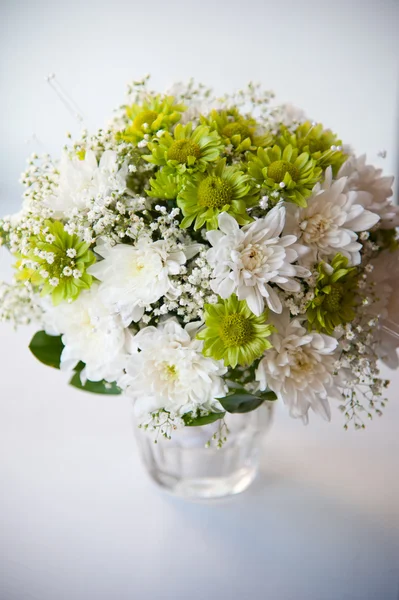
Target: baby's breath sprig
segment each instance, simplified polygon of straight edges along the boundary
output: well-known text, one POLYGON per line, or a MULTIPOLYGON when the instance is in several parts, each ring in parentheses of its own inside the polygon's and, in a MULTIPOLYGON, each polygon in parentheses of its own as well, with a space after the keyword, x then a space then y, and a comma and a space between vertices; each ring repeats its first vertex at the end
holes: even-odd
POLYGON ((221 449, 227 441, 230 433, 229 429, 224 418, 223 418, 218 421, 217 430, 207 442, 206 441, 205 447, 207 448, 216 447, 217 449, 221 449))
POLYGON ((158 443, 159 436, 169 440, 171 439, 173 432, 180 428, 184 427, 184 423, 183 419, 166 410, 162 409, 150 413, 149 418, 141 422, 137 427, 145 431, 154 434, 154 444, 158 443))

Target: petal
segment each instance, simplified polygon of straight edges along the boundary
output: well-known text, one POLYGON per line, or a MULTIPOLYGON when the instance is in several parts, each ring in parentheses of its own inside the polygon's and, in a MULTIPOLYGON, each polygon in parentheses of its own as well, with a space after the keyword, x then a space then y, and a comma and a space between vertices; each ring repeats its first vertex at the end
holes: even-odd
POLYGON ((380 219, 379 215, 378 215, 367 210, 364 210, 362 214, 351 220, 348 220, 345 224, 346 227, 355 231, 364 231, 369 229, 375 225, 380 219))
POLYGON ((233 293, 235 290, 235 286, 236 288, 234 281, 229 277, 227 277, 221 281, 217 287, 219 295, 223 298, 226 299, 230 297, 233 293))
MULTIPOLYGON (((263 298, 259 292, 257 288, 251 288, 250 294, 246 294, 246 301, 250 309, 256 316, 260 316, 264 310, 264 302, 263 298)), ((239 294, 237 298, 242 299, 239 294)))
POLYGON ((216 246, 218 243, 224 236, 221 231, 217 230, 211 230, 206 233, 206 236, 208 240, 212 246, 216 246))
POLYGON ((280 314, 282 311, 282 304, 278 295, 272 287, 266 284, 265 287, 266 294, 265 294, 268 307, 274 312, 280 314))
POLYGON ((228 234, 233 234, 239 230, 239 226, 236 220, 230 215, 226 212, 222 212, 218 218, 219 228, 223 233, 228 234))
POLYGON ((311 405, 314 412, 322 417, 324 420, 329 421, 331 420, 331 411, 329 403, 327 398, 324 398, 319 394, 316 401, 313 401, 311 405))
POLYGON ((283 205, 279 204, 272 209, 267 215, 264 220, 264 226, 269 229, 268 238, 280 236, 285 224, 285 209, 283 205))

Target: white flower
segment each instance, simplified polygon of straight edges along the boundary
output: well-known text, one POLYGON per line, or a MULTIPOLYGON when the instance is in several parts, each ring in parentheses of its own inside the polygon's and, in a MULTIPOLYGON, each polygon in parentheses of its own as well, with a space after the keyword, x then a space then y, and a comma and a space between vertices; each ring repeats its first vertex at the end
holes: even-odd
POLYGON ((368 230, 379 221, 379 216, 365 209, 358 201, 358 193, 353 191, 345 192, 347 178, 343 177, 333 182, 331 167, 327 168, 323 185, 317 184, 306 208, 297 207, 293 204, 287 203, 287 218, 285 232, 294 234, 303 245, 307 246, 309 250, 307 254, 303 256, 303 261, 308 264, 317 262, 322 258, 333 256, 339 252, 348 258, 352 265, 359 265, 361 260, 360 251, 362 246, 358 241, 357 232, 368 230))
POLYGON ((148 236, 141 236, 135 246, 124 244, 117 244, 113 246, 101 240, 97 244, 95 252, 105 259, 91 266, 87 271, 102 282, 101 293, 104 302, 116 312, 120 313, 123 322, 126 327, 133 321, 138 322, 144 314, 144 307, 156 302, 163 296, 173 297, 175 290, 170 279, 170 275, 176 275, 180 273, 180 268, 186 261, 186 255, 181 250, 169 251, 166 242, 162 240, 154 242, 148 236))
POLYGON ((385 229, 391 229, 399 226, 399 207, 395 206, 390 199, 393 193, 392 187, 394 178, 391 176, 382 176, 382 169, 376 169, 374 166, 366 164, 366 154, 357 158, 354 156, 350 157, 342 166, 337 177, 347 177, 345 191, 354 190, 360 192, 356 201, 368 210, 380 216, 380 220, 379 227, 385 229))
POLYGON ((173 317, 156 327, 145 327, 132 338, 132 354, 127 363, 125 376, 119 381, 119 385, 135 400, 135 409, 139 417, 145 417, 150 413, 162 408, 179 416, 199 408, 209 411, 223 410, 216 398, 226 396, 227 389, 221 376, 227 371, 222 362, 204 357, 201 352, 203 342, 194 338, 200 323, 191 323, 183 329, 173 317))
POLYGON ((81 292, 77 300, 72 303, 63 303, 57 306, 44 303, 45 312, 43 317, 46 332, 51 335, 62 335, 62 341, 65 347, 61 356, 61 369, 70 371, 81 361, 87 365, 81 375, 83 381, 86 378, 92 381, 99 381, 103 379, 110 381, 116 380, 123 372, 125 336, 125 330, 119 317, 111 315, 102 302, 98 292, 98 286, 94 285, 90 290, 81 292))
POLYGON ((274 283, 285 291, 296 292, 300 291, 300 283, 292 278, 310 276, 310 272, 303 267, 291 264, 298 258, 297 252, 289 247, 296 243, 297 239, 294 235, 279 237, 285 224, 285 208, 278 204, 266 216, 240 229, 236 220, 225 211, 219 215, 219 230, 207 232, 207 237, 213 247, 207 252, 207 259, 213 270, 212 290, 223 298, 229 298, 234 292, 240 301, 245 299, 253 313, 258 316, 264 311, 265 302, 273 312, 282 313, 282 304, 280 298, 270 283, 274 283))
POLYGON ((373 283, 373 290, 374 302, 371 302, 367 309, 368 313, 381 319, 380 326, 373 330, 376 336, 377 344, 376 350, 378 355, 390 368, 395 369, 399 367, 399 362, 397 351, 399 344, 399 253, 386 250, 379 254, 377 258, 373 259, 370 264, 374 267, 368 277, 368 281, 373 283))
POLYGON ((278 330, 269 338, 274 347, 265 352, 256 372, 256 379, 259 383, 260 390, 265 390, 268 386, 287 405, 291 416, 297 418, 301 418, 307 423, 309 407, 328 421, 331 416, 328 398, 342 399, 334 384, 333 372, 336 359, 334 352, 338 343, 336 339, 327 335, 314 332, 309 332, 304 328, 299 319, 290 320, 289 311, 285 310, 280 317, 274 317, 273 323, 278 330))
POLYGON ((124 165, 120 170, 118 164, 118 154, 114 151, 108 150, 103 153, 98 164, 94 151, 87 150, 83 161, 77 156, 70 157, 67 151, 63 153, 59 168, 60 174, 58 188, 55 194, 49 198, 49 202, 57 213, 67 213, 74 209, 83 210, 89 207, 92 200, 100 205, 104 204, 104 199, 114 192, 121 194, 126 188, 127 165, 124 165))

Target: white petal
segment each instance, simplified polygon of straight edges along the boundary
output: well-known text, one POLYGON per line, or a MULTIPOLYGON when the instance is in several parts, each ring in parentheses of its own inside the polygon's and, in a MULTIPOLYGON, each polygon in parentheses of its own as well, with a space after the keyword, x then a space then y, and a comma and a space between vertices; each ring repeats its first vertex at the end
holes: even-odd
POLYGON ((235 286, 236 288, 234 281, 229 277, 227 277, 219 283, 218 288, 218 292, 221 297, 225 299, 229 298, 235 290, 235 286))
POLYGON ((315 413, 320 415, 324 420, 329 421, 331 420, 331 411, 329 403, 327 398, 325 398, 318 394, 317 401, 311 403, 312 408, 315 413))
POLYGON ((228 234, 232 234, 236 232, 239 228, 237 221, 230 215, 226 212, 222 212, 218 218, 219 228, 223 233, 228 234))
POLYGON ((218 230, 211 230, 206 233, 206 236, 208 240, 212 246, 216 246, 220 240, 224 237, 222 233, 218 230))
POLYGON ((272 311, 279 314, 282 312, 282 304, 280 299, 278 295, 272 287, 266 284, 265 289, 268 295, 265 295, 267 304, 272 311))
MULTIPOLYGON (((250 294, 246 294, 246 301, 250 309, 256 316, 260 316, 264 310, 264 302, 263 298, 258 291, 257 288, 252 288, 250 294)), ((239 299, 242 299, 239 294, 239 299)))
POLYGON ((378 215, 367 210, 364 210, 362 214, 352 221, 348 221, 344 224, 349 228, 355 231, 364 231, 369 229, 375 225, 380 219, 379 215, 378 215))

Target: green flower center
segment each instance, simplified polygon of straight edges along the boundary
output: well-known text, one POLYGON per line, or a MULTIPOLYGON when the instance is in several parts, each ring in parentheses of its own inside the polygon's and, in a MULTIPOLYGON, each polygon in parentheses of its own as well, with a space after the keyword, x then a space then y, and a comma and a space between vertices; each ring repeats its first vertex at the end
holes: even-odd
POLYGON ((150 110, 143 110, 136 116, 133 122, 133 127, 137 129, 142 129, 142 128, 144 124, 148 124, 148 126, 151 126, 153 122, 157 119, 158 115, 158 113, 154 111, 150 110))
POLYGON ((219 334, 226 348, 232 347, 243 346, 252 340, 253 336, 253 330, 252 323, 243 315, 239 313, 227 315, 221 319, 219 334))
POLYGON ((344 287, 338 284, 333 287, 328 295, 326 295, 324 303, 325 308, 330 312, 336 312, 340 310, 341 306, 341 302, 344 295, 344 287))
POLYGON ((250 133, 249 129, 245 124, 238 122, 228 123, 222 130, 222 135, 228 138, 230 138, 235 135, 240 135, 242 139, 246 139, 246 138, 250 137, 250 133))
POLYGON ((226 204, 230 204, 233 197, 233 191, 230 183, 218 176, 208 176, 199 183, 198 190, 198 202, 200 206, 219 209, 223 208, 226 204))
POLYGON ((267 175, 273 180, 277 183, 279 183, 283 181, 286 174, 288 172, 295 183, 299 180, 300 173, 297 167, 293 164, 287 161, 283 160, 279 160, 271 163, 268 168, 267 175))
POLYGON ((198 144, 190 140, 184 139, 180 140, 174 141, 168 150, 167 155, 168 159, 177 161, 179 163, 183 164, 187 162, 189 156, 192 156, 196 158, 200 158, 201 154, 201 150, 198 144))

